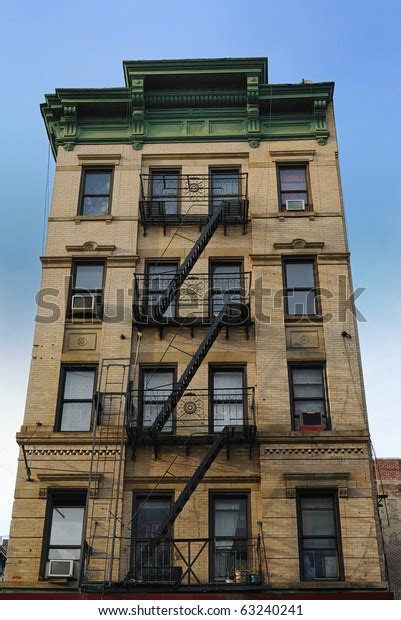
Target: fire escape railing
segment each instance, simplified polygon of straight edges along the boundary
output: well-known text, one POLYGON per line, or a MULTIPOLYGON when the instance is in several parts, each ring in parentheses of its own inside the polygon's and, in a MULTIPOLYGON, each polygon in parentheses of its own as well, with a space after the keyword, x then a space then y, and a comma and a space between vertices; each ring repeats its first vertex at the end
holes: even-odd
POLYGON ((134 322, 143 327, 147 326, 170 325, 209 325, 215 316, 220 312, 224 305, 231 303, 238 303, 248 310, 248 317, 250 321, 250 300, 251 272, 235 273, 228 273, 215 278, 209 273, 192 273, 185 278, 185 282, 177 289, 176 293, 171 295, 172 300, 161 317, 158 306, 160 298, 164 295, 177 273, 167 271, 156 276, 134 275, 133 316, 134 322))
POLYGON ((262 547, 260 537, 246 537, 184 538, 167 538, 161 541, 155 554, 149 553, 149 538, 134 537, 133 542, 131 563, 133 567, 126 581, 140 585, 153 585, 196 586, 210 584, 225 584, 231 586, 257 586, 262 584, 263 580, 262 557, 262 547))
MULTIPOLYGON (((240 388, 188 389, 184 391, 171 417, 169 427, 165 426, 162 432, 163 436, 174 435, 186 437, 191 435, 217 433, 221 432, 226 425, 244 430, 248 427, 256 427, 255 391, 253 387, 240 388)), ((127 421, 128 428, 147 434, 151 425, 151 421, 155 419, 162 408, 167 398, 174 389, 167 386, 162 388, 134 389, 130 390, 130 406, 127 421)))
POLYGON ((245 232, 248 219, 248 173, 194 174, 158 173, 140 174, 140 192, 139 207, 140 219, 146 236, 149 226, 162 226, 165 234, 168 225, 197 225, 201 226, 206 223, 216 210, 223 207, 223 221, 225 233, 227 224, 240 224, 245 232))

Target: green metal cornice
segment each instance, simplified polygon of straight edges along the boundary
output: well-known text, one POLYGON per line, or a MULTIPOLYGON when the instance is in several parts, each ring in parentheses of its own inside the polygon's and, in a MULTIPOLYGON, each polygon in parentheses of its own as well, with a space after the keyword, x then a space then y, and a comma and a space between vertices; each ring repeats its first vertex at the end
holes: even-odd
POLYGON ((252 147, 257 147, 262 140, 316 139, 320 145, 326 142, 329 134, 326 119, 327 107, 332 100, 334 86, 333 82, 289 84, 267 84, 267 58, 241 58, 237 59, 209 59, 158 61, 128 61, 123 64, 127 87, 85 89, 63 88, 45 96, 41 109, 54 155, 59 145, 70 151, 77 144, 131 144, 134 149, 141 149, 144 143, 214 141, 248 141, 252 147))
POLYGON ((135 76, 147 77, 151 77, 155 78, 165 76, 173 77, 181 76, 185 76, 196 79, 200 76, 224 75, 237 75, 242 76, 250 74, 257 75, 263 84, 267 82, 268 74, 268 65, 267 58, 263 57, 247 57, 243 58, 224 58, 200 59, 145 60, 129 61, 123 61, 124 74, 126 86, 130 87, 135 76))

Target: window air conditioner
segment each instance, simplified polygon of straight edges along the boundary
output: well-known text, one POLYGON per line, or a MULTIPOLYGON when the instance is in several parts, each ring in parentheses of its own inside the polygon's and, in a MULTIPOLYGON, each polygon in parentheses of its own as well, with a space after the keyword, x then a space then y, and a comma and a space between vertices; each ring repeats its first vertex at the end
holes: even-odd
POLYGON ((300 418, 300 430, 315 430, 317 431, 324 430, 324 423, 321 412, 302 412, 300 418))
POLYGON ((286 200, 286 210, 289 211, 301 211, 305 210, 305 200, 301 199, 289 199, 291 200, 286 200))
POLYGON ((87 294, 80 293, 72 295, 72 312, 80 312, 89 311, 94 313, 95 309, 95 299, 93 295, 88 293, 87 294))
POLYGON ((49 560, 48 565, 47 576, 50 578, 74 578, 74 560, 49 560))

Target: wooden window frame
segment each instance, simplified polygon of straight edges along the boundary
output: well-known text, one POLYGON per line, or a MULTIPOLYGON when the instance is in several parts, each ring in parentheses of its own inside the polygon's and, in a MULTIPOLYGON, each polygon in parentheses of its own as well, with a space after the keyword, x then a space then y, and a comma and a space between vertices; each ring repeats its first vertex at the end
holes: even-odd
MULTIPOLYGON (((296 507, 297 521, 298 539, 299 561, 300 581, 311 583, 312 582, 335 582, 344 580, 344 566, 342 545, 338 496, 338 489, 323 488, 321 489, 298 489, 296 492, 296 507), (302 527, 302 515, 301 498, 308 496, 333 497, 333 506, 335 526, 335 538, 336 544, 335 549, 337 553, 338 565, 338 577, 334 578, 315 578, 309 579, 304 576, 303 557, 304 546, 303 545, 303 538, 319 538, 311 536, 303 536, 302 527)), ((321 536, 320 538, 334 538, 327 536, 321 536)))
POLYGON ((313 205, 311 195, 311 189, 309 169, 309 162, 280 162, 276 164, 276 173, 278 193, 279 211, 287 213, 298 213, 303 211, 301 210, 297 210, 292 212, 287 211, 285 207, 282 203, 282 194, 291 192, 282 192, 281 187, 281 179, 280 170, 287 168, 303 168, 305 171, 305 180, 307 199, 305 203, 305 211, 313 211, 313 205))
MULTIPOLYGON (((84 508, 83 520, 82 537, 80 546, 74 545, 63 545, 62 548, 67 548, 76 549, 80 548, 82 554, 83 543, 85 538, 85 533, 84 528, 86 520, 87 502, 87 489, 79 488, 60 488, 58 489, 49 489, 48 493, 45 513, 41 556, 39 574, 39 580, 47 580, 46 575, 46 568, 49 552, 51 547, 50 542, 53 508, 58 505, 68 507, 84 508), (82 504, 74 501, 77 497, 82 497, 82 504), (67 502, 65 498, 70 498, 73 503, 67 502), (64 504, 59 501, 62 497, 64 500, 64 504), (58 502, 54 501, 58 498, 60 498, 58 502)), ((82 555, 78 561, 82 562, 82 555)), ((51 546, 57 548, 61 548, 60 546, 51 546)))
POLYGON ((284 291, 284 309, 285 317, 299 319, 305 317, 313 318, 314 317, 321 317, 321 310, 319 290, 317 263, 316 257, 312 256, 306 256, 295 255, 291 256, 282 256, 282 268, 284 291), (312 263, 313 269, 314 286, 309 288, 307 287, 287 287, 287 280, 286 265, 290 263, 312 263), (314 291, 315 313, 293 314, 289 314, 288 309, 288 291, 314 291))
POLYGON ((82 364, 76 363, 61 364, 59 380, 59 385, 54 432, 71 433, 85 433, 93 431, 93 409, 95 402, 95 395, 97 390, 98 368, 97 364, 83 363, 82 364), (63 406, 65 402, 92 402, 91 423, 88 431, 76 430, 61 430, 63 410, 63 406), (64 399, 65 384, 68 371, 78 370, 77 369, 89 371, 94 371, 93 395, 91 399, 64 399))
POLYGON ((330 411, 328 394, 327 377, 326 366, 325 362, 318 362, 309 361, 307 362, 288 362, 288 375, 291 411, 291 427, 292 431, 296 431, 295 424, 295 402, 298 400, 309 400, 324 401, 324 415, 326 422, 326 426, 325 431, 329 431, 332 430, 331 423, 330 411), (319 369, 322 373, 323 398, 298 398, 294 397, 294 386, 292 373, 294 369, 319 369))
POLYGON ((111 214, 114 179, 114 174, 115 170, 114 166, 86 166, 82 168, 77 212, 79 217, 98 218, 105 218, 111 214), (85 188, 86 180, 88 172, 109 173, 110 175, 110 185, 108 194, 85 194, 85 188), (88 215, 84 214, 84 201, 86 197, 108 197, 108 209, 107 213, 95 215, 88 215))

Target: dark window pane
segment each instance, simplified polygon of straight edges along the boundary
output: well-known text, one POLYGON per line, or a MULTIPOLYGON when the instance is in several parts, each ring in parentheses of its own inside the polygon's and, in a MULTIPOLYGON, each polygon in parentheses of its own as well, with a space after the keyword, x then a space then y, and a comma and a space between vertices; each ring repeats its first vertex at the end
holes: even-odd
POLYGON ((316 511, 305 509, 303 509, 302 522, 303 520, 303 536, 335 536, 335 524, 334 515, 331 510, 316 511))
POLYGON ((109 208, 109 200, 108 196, 95 196, 93 197, 85 197, 83 202, 83 206, 82 215, 90 216, 103 215, 107 215, 109 208))
POLYGON ((226 171, 212 171, 212 186, 213 208, 221 207, 224 203, 224 201, 235 199, 239 197, 239 174, 237 170, 228 170, 226 171))
POLYGON ((331 550, 321 550, 317 551, 305 552, 303 555, 303 559, 304 579, 334 579, 338 578, 339 574, 338 561, 336 552, 331 550))
POLYGON ((103 285, 103 265, 86 264, 88 265, 77 265, 76 269, 74 285, 75 289, 81 289, 90 290, 101 289, 103 285))
POLYGON ((306 193, 301 191, 297 192, 292 191, 294 192, 282 192, 281 196, 282 198, 282 206, 286 205, 286 201, 289 200, 304 200, 305 204, 307 204, 307 195, 306 193))
POLYGON ((167 172, 163 173, 152 173, 151 177, 152 199, 162 201, 164 205, 167 214, 176 214, 178 210, 179 177, 178 173, 172 172, 167 172))
POLYGON ((312 288, 315 286, 314 279, 314 269, 313 262, 294 262, 286 262, 286 282, 288 288, 312 288))
POLYGON ((147 538, 157 533, 168 514, 170 507, 172 501, 168 498, 158 498, 156 499, 149 499, 145 501, 138 500, 136 510, 138 510, 136 524, 136 536, 140 538, 147 538))
POLYGON ((80 507, 54 506, 52 514, 52 518, 50 540, 50 545, 80 545, 81 543, 82 530, 84 511, 84 507, 80 507))
POLYGON ((316 314, 316 305, 315 300, 316 296, 314 291, 295 291, 289 290, 287 293, 287 313, 290 315, 311 315, 316 314))
MULTIPOLYGON (((148 303, 152 305, 156 305, 160 302, 162 295, 167 289, 170 283, 173 279, 177 270, 177 265, 174 263, 166 264, 168 263, 163 263, 156 265, 149 265, 148 276, 148 303)), ((174 299, 173 301, 164 313, 164 316, 169 317, 174 316, 176 302, 174 299)))
POLYGON ((212 285, 213 307, 213 314, 218 314, 223 308, 225 304, 230 302, 237 303, 241 301, 241 263, 215 263, 212 267, 212 285))
POLYGON ((286 185, 296 185, 297 189, 306 188, 306 171, 305 167, 290 167, 286 168, 282 167, 280 169, 280 174, 281 186, 284 190, 286 185))
MULTIPOLYGON (((150 427, 162 409, 164 403, 170 395, 173 388, 174 374, 172 370, 161 371, 145 370, 143 377, 143 410, 142 414, 143 418, 143 426, 150 427)), ((172 417, 170 417, 163 427, 163 432, 168 432, 172 430, 172 417)))
POLYGON ((92 171, 87 171, 85 178, 85 188, 84 193, 85 195, 100 194, 109 194, 110 190, 110 182, 111 174, 110 172, 92 171))
POLYGON ((306 495, 302 497, 302 508, 309 509, 327 509, 332 510, 334 509, 333 498, 329 496, 306 495))

